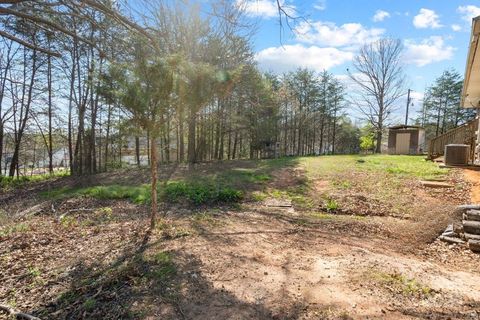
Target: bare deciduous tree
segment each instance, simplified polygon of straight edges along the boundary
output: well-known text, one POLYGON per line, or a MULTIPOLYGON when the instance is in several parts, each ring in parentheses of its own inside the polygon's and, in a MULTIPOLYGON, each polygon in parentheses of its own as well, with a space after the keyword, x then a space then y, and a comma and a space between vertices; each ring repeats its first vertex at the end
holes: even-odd
POLYGON ((405 79, 402 61, 402 55, 403 47, 400 40, 388 39, 382 39, 363 46, 353 61, 354 72, 348 71, 349 77, 358 87, 355 97, 353 102, 366 119, 374 128, 376 132, 376 153, 380 153, 381 149, 382 136, 388 120, 395 107, 395 102, 404 95, 405 79))

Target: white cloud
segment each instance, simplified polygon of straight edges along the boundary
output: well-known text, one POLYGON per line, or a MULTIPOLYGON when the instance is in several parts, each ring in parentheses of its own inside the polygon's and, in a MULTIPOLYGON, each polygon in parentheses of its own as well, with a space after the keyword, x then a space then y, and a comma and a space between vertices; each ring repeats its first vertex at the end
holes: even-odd
POLYGON ((466 21, 470 24, 472 21, 472 19, 478 16, 480 16, 480 7, 479 7, 472 5, 468 5, 464 6, 461 6, 457 8, 457 11, 461 14, 463 15, 462 19, 466 21))
POLYGON ((347 74, 337 74, 333 76, 335 77, 335 78, 340 81, 344 83, 349 81, 350 80, 350 76, 347 74))
POLYGON ((354 54, 351 52, 343 51, 336 48, 322 48, 315 46, 306 46, 299 44, 293 45, 286 45, 282 47, 273 47, 262 50, 256 54, 256 59, 260 66, 264 70, 271 70, 275 72, 280 73, 293 70, 299 67, 303 67, 319 71, 326 69, 326 70, 338 65, 342 64, 353 59, 354 54))
MULTIPOLYGON (((269 18, 278 17, 279 14, 278 9, 278 5, 276 0, 237 0, 236 2, 237 6, 244 10, 247 15, 254 17, 258 17, 269 18)), ((289 15, 294 15, 295 11, 295 7, 289 4, 282 0, 280 3, 289 15)))
POLYGON ((419 102, 422 102, 424 97, 424 92, 411 91, 411 94, 410 95, 412 100, 419 102))
POLYGON ((322 11, 326 9, 327 7, 326 0, 318 0, 314 5, 313 7, 318 10, 322 11))
MULTIPOLYGON (((416 110, 418 112, 422 110, 424 96, 424 92, 420 92, 412 90, 410 93, 411 100, 409 118, 410 119, 414 116, 416 110)), ((405 95, 404 104, 405 105, 407 100, 405 95)), ((402 116, 404 111, 402 108, 402 116)))
POLYGON ((435 11, 428 9, 423 8, 419 10, 419 14, 414 17, 413 22, 414 26, 417 28, 431 28, 433 29, 442 27, 439 20, 439 16, 437 15, 435 11))
MULTIPOLYGON (((338 74, 333 76, 335 77, 335 78, 347 87, 352 91, 359 89, 358 84, 354 81, 352 80, 350 75, 348 74, 338 74)), ((352 75, 358 79, 362 81, 368 81, 368 79, 364 74, 356 72, 352 72, 352 75)))
POLYGON ((382 10, 377 10, 375 14, 372 19, 373 19, 374 22, 379 22, 383 21, 391 16, 389 12, 382 10))
POLYGON ((432 36, 428 38, 423 40, 419 43, 412 40, 406 40, 405 45, 406 51, 404 56, 405 62, 410 64, 414 64, 420 67, 433 63, 445 60, 448 60, 452 58, 455 50, 457 50, 454 47, 446 45, 443 38, 439 36, 432 36))
POLYGON ((458 32, 462 30, 462 27, 460 25, 456 24, 452 24, 451 27, 453 31, 458 32))
POLYGON ((347 23, 340 26, 330 22, 321 22, 323 21, 313 22, 301 22, 296 31, 297 40, 311 44, 333 47, 343 47, 347 46, 352 47, 377 40, 385 33, 385 29, 373 28, 366 28, 359 23, 347 23))

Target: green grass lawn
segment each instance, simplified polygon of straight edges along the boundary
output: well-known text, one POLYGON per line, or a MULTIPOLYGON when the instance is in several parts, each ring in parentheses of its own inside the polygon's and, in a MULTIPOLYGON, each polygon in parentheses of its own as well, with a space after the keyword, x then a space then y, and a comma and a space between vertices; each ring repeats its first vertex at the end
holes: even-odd
POLYGON ((41 182, 55 179, 63 177, 69 176, 69 172, 64 170, 56 171, 51 174, 43 174, 29 175, 17 177, 1 176, 0 174, 0 190, 6 190, 18 188, 28 184, 41 182))
MULTIPOLYGON (((345 193, 350 192, 362 192, 380 200, 395 196, 407 181, 422 179, 441 179, 449 173, 444 169, 439 169, 435 163, 425 161, 422 156, 358 155, 336 155, 334 156, 281 158, 281 159, 228 162, 217 164, 215 170, 205 170, 201 172, 187 172, 184 177, 159 184, 159 199, 170 203, 187 201, 194 205, 222 203, 235 203, 245 199, 260 201, 269 197, 278 198, 289 198, 301 207, 309 208, 317 206, 319 202, 324 201, 331 212, 338 204, 327 192, 320 195, 312 194, 315 181, 323 180, 328 181, 329 192, 345 193), (281 179, 288 175, 296 175, 287 186, 276 186, 276 179, 281 179), (294 174, 292 170, 284 169, 297 169, 294 174)), ((84 196, 102 199, 127 199, 135 203, 141 204, 150 203, 150 188, 148 184, 134 185, 113 184, 106 185, 96 185, 84 188, 71 188, 55 189, 42 194, 49 198, 60 198, 76 196, 84 196)))
POLYGON ((430 161, 425 161, 423 156, 384 155, 334 155, 336 156, 311 157, 299 158, 299 162, 306 170, 308 176, 315 177, 329 175, 334 175, 339 173, 357 171, 367 172, 386 173, 392 176, 411 177, 422 179, 436 179, 443 178, 448 172, 448 170, 440 169, 437 164, 430 161))

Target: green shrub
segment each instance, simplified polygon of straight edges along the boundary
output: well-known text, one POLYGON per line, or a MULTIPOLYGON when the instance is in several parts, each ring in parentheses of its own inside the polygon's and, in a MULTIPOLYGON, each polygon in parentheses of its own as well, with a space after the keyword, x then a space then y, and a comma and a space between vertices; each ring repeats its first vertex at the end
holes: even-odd
MULTIPOLYGON (((239 190, 210 181, 199 181, 195 182, 179 181, 170 181, 162 191, 162 185, 159 186, 159 196, 164 200, 172 202, 177 202, 184 199, 197 205, 211 203, 234 203, 240 201, 243 197, 243 193, 239 190)), ((133 186, 111 185, 107 186, 97 186, 80 189, 63 188, 44 192, 43 195, 49 198, 61 198, 70 195, 81 195, 101 199, 127 199, 137 204, 147 204, 151 202, 151 190, 149 185, 133 186)))
POLYGON ((137 204, 142 204, 149 203, 151 198, 150 193, 150 188, 148 185, 136 186, 131 186, 112 185, 108 186, 98 186, 82 189, 78 191, 79 194, 88 196, 93 197, 99 199, 128 199, 137 204))
POLYGON ((232 203, 240 201, 243 195, 241 191, 231 188, 232 187, 218 185, 211 182, 201 182, 172 181, 166 186, 163 194, 167 201, 177 202, 181 199, 185 199, 197 205, 202 204, 219 202, 228 203, 232 203))
POLYGON ((242 192, 229 187, 219 188, 217 195, 217 201, 222 202, 230 203, 231 202, 238 202, 242 197, 242 192))

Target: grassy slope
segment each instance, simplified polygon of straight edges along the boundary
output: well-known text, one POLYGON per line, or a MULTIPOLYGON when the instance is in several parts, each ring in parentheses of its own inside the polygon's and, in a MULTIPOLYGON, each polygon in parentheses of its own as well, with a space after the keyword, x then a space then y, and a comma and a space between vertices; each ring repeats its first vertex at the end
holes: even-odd
MULTIPOLYGON (((298 209, 337 211, 342 208, 348 211, 357 210, 361 211, 365 208, 355 207, 355 199, 344 199, 349 196, 360 197, 372 211, 358 214, 389 215, 402 216, 406 208, 410 208, 412 204, 411 189, 419 179, 442 179, 448 175, 448 170, 438 168, 436 164, 426 161, 420 156, 360 155, 339 155, 335 156, 286 158, 267 160, 231 162, 218 163, 207 169, 188 172, 159 186, 159 194, 160 200, 172 203, 186 201, 193 205, 212 205, 216 203, 236 203, 243 200, 252 201, 261 201, 267 198, 279 198, 292 200, 298 209), (317 185, 322 182, 325 186, 320 190, 317 185)), ((137 204, 149 203, 150 198, 149 184, 126 185, 113 182, 106 185, 99 184, 81 188, 68 187, 50 190, 43 193, 43 197, 56 199, 83 196, 101 199, 128 199, 137 204)))

